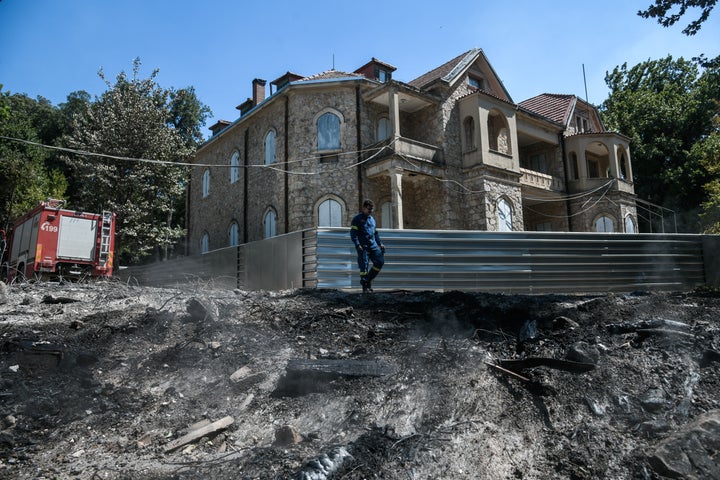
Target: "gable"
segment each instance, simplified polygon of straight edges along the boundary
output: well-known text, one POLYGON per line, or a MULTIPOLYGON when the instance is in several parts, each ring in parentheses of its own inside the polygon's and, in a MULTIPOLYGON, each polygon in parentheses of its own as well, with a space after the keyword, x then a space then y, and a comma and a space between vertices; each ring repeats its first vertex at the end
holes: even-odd
POLYGON ((439 85, 451 87, 457 86, 461 82, 466 82, 470 78, 482 80, 482 85, 478 88, 502 100, 513 103, 512 99, 482 50, 475 48, 460 55, 442 65, 411 81, 410 85, 423 90, 430 90, 439 85))

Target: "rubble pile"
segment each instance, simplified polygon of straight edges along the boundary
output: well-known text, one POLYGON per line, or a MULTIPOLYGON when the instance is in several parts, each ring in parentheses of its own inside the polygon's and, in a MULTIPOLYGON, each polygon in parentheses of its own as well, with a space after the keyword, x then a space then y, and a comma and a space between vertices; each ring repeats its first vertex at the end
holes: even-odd
POLYGON ((142 287, 109 281, 77 284, 53 283, 0 284, 0 477, 24 479, 61 478, 96 479, 367 479, 491 478, 495 479, 720 478, 720 295, 710 290, 670 293, 638 292, 626 295, 508 295, 477 293, 388 291, 369 295, 331 290, 256 292, 223 290, 201 283, 170 289, 142 287))

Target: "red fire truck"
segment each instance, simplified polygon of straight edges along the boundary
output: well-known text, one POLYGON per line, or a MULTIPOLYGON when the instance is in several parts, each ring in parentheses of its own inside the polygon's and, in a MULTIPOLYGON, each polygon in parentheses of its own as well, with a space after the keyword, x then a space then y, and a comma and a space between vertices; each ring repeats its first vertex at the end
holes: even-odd
POLYGON ((108 277, 112 275, 115 228, 115 214, 108 211, 98 214, 63 209, 65 201, 48 199, 16 220, 7 240, 6 262, 3 267, 8 284, 16 279, 21 280, 32 278, 37 274, 42 277, 54 277, 81 278, 86 276, 101 277, 108 277))

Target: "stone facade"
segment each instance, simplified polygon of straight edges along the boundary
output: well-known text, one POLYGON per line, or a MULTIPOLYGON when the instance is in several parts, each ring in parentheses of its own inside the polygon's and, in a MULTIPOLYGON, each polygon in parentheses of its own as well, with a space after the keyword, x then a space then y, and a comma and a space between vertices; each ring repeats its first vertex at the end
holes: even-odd
POLYGON ((594 231, 601 227, 623 232, 637 224, 628 138, 604 130, 596 109, 576 97, 546 94, 515 104, 480 49, 473 49, 408 83, 390 79, 395 68, 375 59, 352 74, 333 70, 309 77, 289 73, 270 83, 278 89, 265 99, 265 80, 253 81, 253 97, 238 107, 242 113, 235 122, 221 121, 211 128, 214 134, 196 153, 188 197, 188 247, 191 254, 317 226, 348 226, 364 198, 372 198, 377 206, 376 217, 381 228, 436 229, 594 231))

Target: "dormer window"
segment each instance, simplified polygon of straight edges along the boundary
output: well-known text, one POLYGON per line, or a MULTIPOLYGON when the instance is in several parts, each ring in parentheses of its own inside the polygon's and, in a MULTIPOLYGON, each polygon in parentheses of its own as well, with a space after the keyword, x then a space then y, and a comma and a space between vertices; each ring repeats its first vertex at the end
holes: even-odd
POLYGON ((579 115, 577 116, 576 117, 576 128, 578 133, 585 133, 590 131, 588 119, 579 115))
POLYGON ((484 81, 482 78, 470 76, 468 78, 468 85, 473 88, 479 90, 484 90, 484 81))
POLYGON ((375 68, 375 78, 379 81, 383 83, 385 83, 391 80, 391 72, 385 69, 384 69, 377 66, 375 68))

